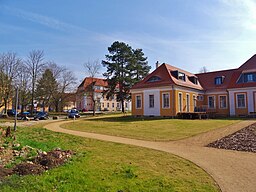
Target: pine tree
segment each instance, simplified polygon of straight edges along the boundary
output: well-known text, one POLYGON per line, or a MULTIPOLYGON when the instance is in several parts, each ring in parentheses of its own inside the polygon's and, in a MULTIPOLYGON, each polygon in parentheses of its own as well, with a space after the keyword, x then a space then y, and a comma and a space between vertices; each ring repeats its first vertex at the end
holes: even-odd
POLYGON ((109 54, 105 56, 106 60, 102 62, 103 66, 107 68, 107 72, 103 74, 107 79, 108 83, 108 89, 106 92, 107 98, 114 96, 116 96, 117 100, 121 102, 122 111, 124 114, 124 101, 130 99, 130 88, 137 82, 143 78, 148 74, 150 68, 147 64, 146 57, 145 58, 142 49, 137 49, 133 50, 130 45, 123 43, 125 42, 120 42, 116 41, 108 48, 109 54))
POLYGON ((54 94, 57 94, 58 88, 58 84, 56 80, 53 75, 52 71, 50 69, 46 69, 41 78, 38 80, 37 85, 36 95, 38 100, 41 100, 43 105, 43 111, 45 110, 45 106, 49 106, 54 94))
POLYGON ((142 49, 134 49, 132 50, 133 54, 130 62, 130 66, 128 66, 128 67, 130 71, 131 82, 132 82, 131 86, 132 86, 144 78, 149 72, 151 68, 148 64, 147 59, 147 57, 145 57, 143 51, 142 53, 142 49))

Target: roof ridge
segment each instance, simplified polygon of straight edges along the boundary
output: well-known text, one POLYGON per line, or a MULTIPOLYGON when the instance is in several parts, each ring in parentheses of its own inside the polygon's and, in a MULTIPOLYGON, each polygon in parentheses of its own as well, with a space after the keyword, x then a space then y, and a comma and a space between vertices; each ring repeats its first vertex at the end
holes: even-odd
POLYGON ((200 73, 196 73, 195 75, 199 75, 212 73, 225 72, 230 71, 234 71, 239 69, 240 68, 236 68, 232 69, 228 69, 224 70, 213 71, 200 73))

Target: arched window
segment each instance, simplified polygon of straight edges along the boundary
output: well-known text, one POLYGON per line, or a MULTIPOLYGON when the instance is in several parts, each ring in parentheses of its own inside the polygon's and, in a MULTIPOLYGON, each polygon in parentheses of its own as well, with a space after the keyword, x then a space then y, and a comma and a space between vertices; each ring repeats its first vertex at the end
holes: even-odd
POLYGON ((156 82, 161 80, 161 78, 157 76, 153 76, 146 81, 148 82, 156 82))

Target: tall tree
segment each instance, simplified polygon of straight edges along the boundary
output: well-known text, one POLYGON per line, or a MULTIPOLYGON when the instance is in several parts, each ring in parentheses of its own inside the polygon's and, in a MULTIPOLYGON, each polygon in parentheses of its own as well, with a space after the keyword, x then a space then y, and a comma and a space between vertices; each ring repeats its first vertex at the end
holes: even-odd
POLYGON ((54 106, 56 112, 58 112, 63 109, 63 107, 68 98, 66 93, 68 93, 74 91, 74 86, 76 83, 76 78, 73 72, 62 66, 57 65, 55 62, 51 61, 47 63, 47 68, 48 68, 52 71, 53 75, 57 82, 57 92, 53 95, 52 100, 52 102, 54 106))
POLYGON ((132 86, 144 78, 149 72, 151 68, 148 64, 147 59, 147 57, 145 57, 143 52, 142 49, 134 49, 132 50, 133 54, 130 61, 128 68, 130 71, 131 82, 131 86, 132 86))
POLYGON ((20 68, 20 72, 17 78, 16 84, 17 84, 19 92, 19 103, 21 106, 21 112, 23 112, 28 104, 30 103, 31 95, 29 88, 30 88, 29 72, 26 65, 23 63, 22 63, 20 68))
POLYGON ((124 43, 125 42, 120 42, 116 41, 108 48, 109 54, 105 56, 107 59, 102 61, 103 66, 107 68, 107 72, 103 74, 108 80, 108 84, 107 97, 110 97, 116 95, 117 101, 121 101, 122 112, 124 112, 124 101, 130 99, 130 89, 134 83, 143 78, 147 74, 150 67, 147 66, 146 57, 144 57, 144 54, 141 49, 137 49, 133 50, 129 45, 124 43), (141 72, 146 69, 145 73, 141 72))
POLYGON ((57 94, 58 85, 56 80, 53 75, 52 71, 50 69, 46 69, 42 76, 38 81, 37 84, 36 95, 38 100, 41 101, 42 101, 43 109, 44 112, 45 110, 45 106, 47 106, 49 107, 53 98, 55 94, 57 94))
POLYGON ((41 50, 34 50, 30 52, 27 58, 26 63, 28 70, 30 74, 31 84, 31 108, 30 110, 33 115, 33 113, 34 104, 36 85, 37 81, 41 74, 45 65, 44 60, 44 52, 41 50))
POLYGON ((20 58, 19 59, 15 53, 7 52, 9 53, 3 53, 0 57, 0 83, 1 97, 2 95, 1 101, 4 100, 3 105, 5 108, 5 112, 4 110, 5 114, 7 109, 8 103, 9 103, 13 93, 14 80, 16 79, 19 73, 20 66, 22 62, 20 58))
POLYGON ((94 79, 97 74, 99 74, 100 68, 101 70, 101 65, 98 59, 93 61, 88 61, 84 63, 84 66, 88 75, 92 80, 91 84, 86 88, 85 92, 87 93, 87 97, 90 98, 93 104, 93 116, 95 116, 95 112, 97 103, 97 98, 95 92, 95 86, 96 80, 94 79))
POLYGON ((55 111, 57 111, 57 112, 61 109, 63 109, 64 104, 67 100, 66 93, 74 91, 74 86, 76 83, 76 78, 73 72, 65 68, 65 70, 61 72, 60 77, 57 78, 58 88, 58 94, 55 94, 53 100, 54 98, 55 107, 55 111))

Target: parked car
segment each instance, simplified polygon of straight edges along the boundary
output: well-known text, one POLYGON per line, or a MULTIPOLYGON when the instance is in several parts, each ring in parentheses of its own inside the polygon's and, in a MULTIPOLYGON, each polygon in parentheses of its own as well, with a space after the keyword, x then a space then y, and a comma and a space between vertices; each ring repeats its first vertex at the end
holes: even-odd
POLYGON ((77 110, 73 109, 71 110, 70 110, 68 114, 68 118, 79 118, 80 116, 79 112, 77 110))
POLYGON ((49 116, 47 112, 38 112, 34 117, 35 120, 38 120, 36 119, 41 120, 45 120, 49 119, 49 116))
POLYGON ((28 116, 30 115, 30 112, 26 111, 21 113, 20 113, 17 115, 19 120, 28 120, 28 116))
MULTIPOLYGON (((15 116, 16 112, 17 111, 13 109, 9 109, 8 111, 7 109, 7 115, 10 116, 15 116)), ((17 112, 17 114, 18 114, 18 113, 17 112)))

